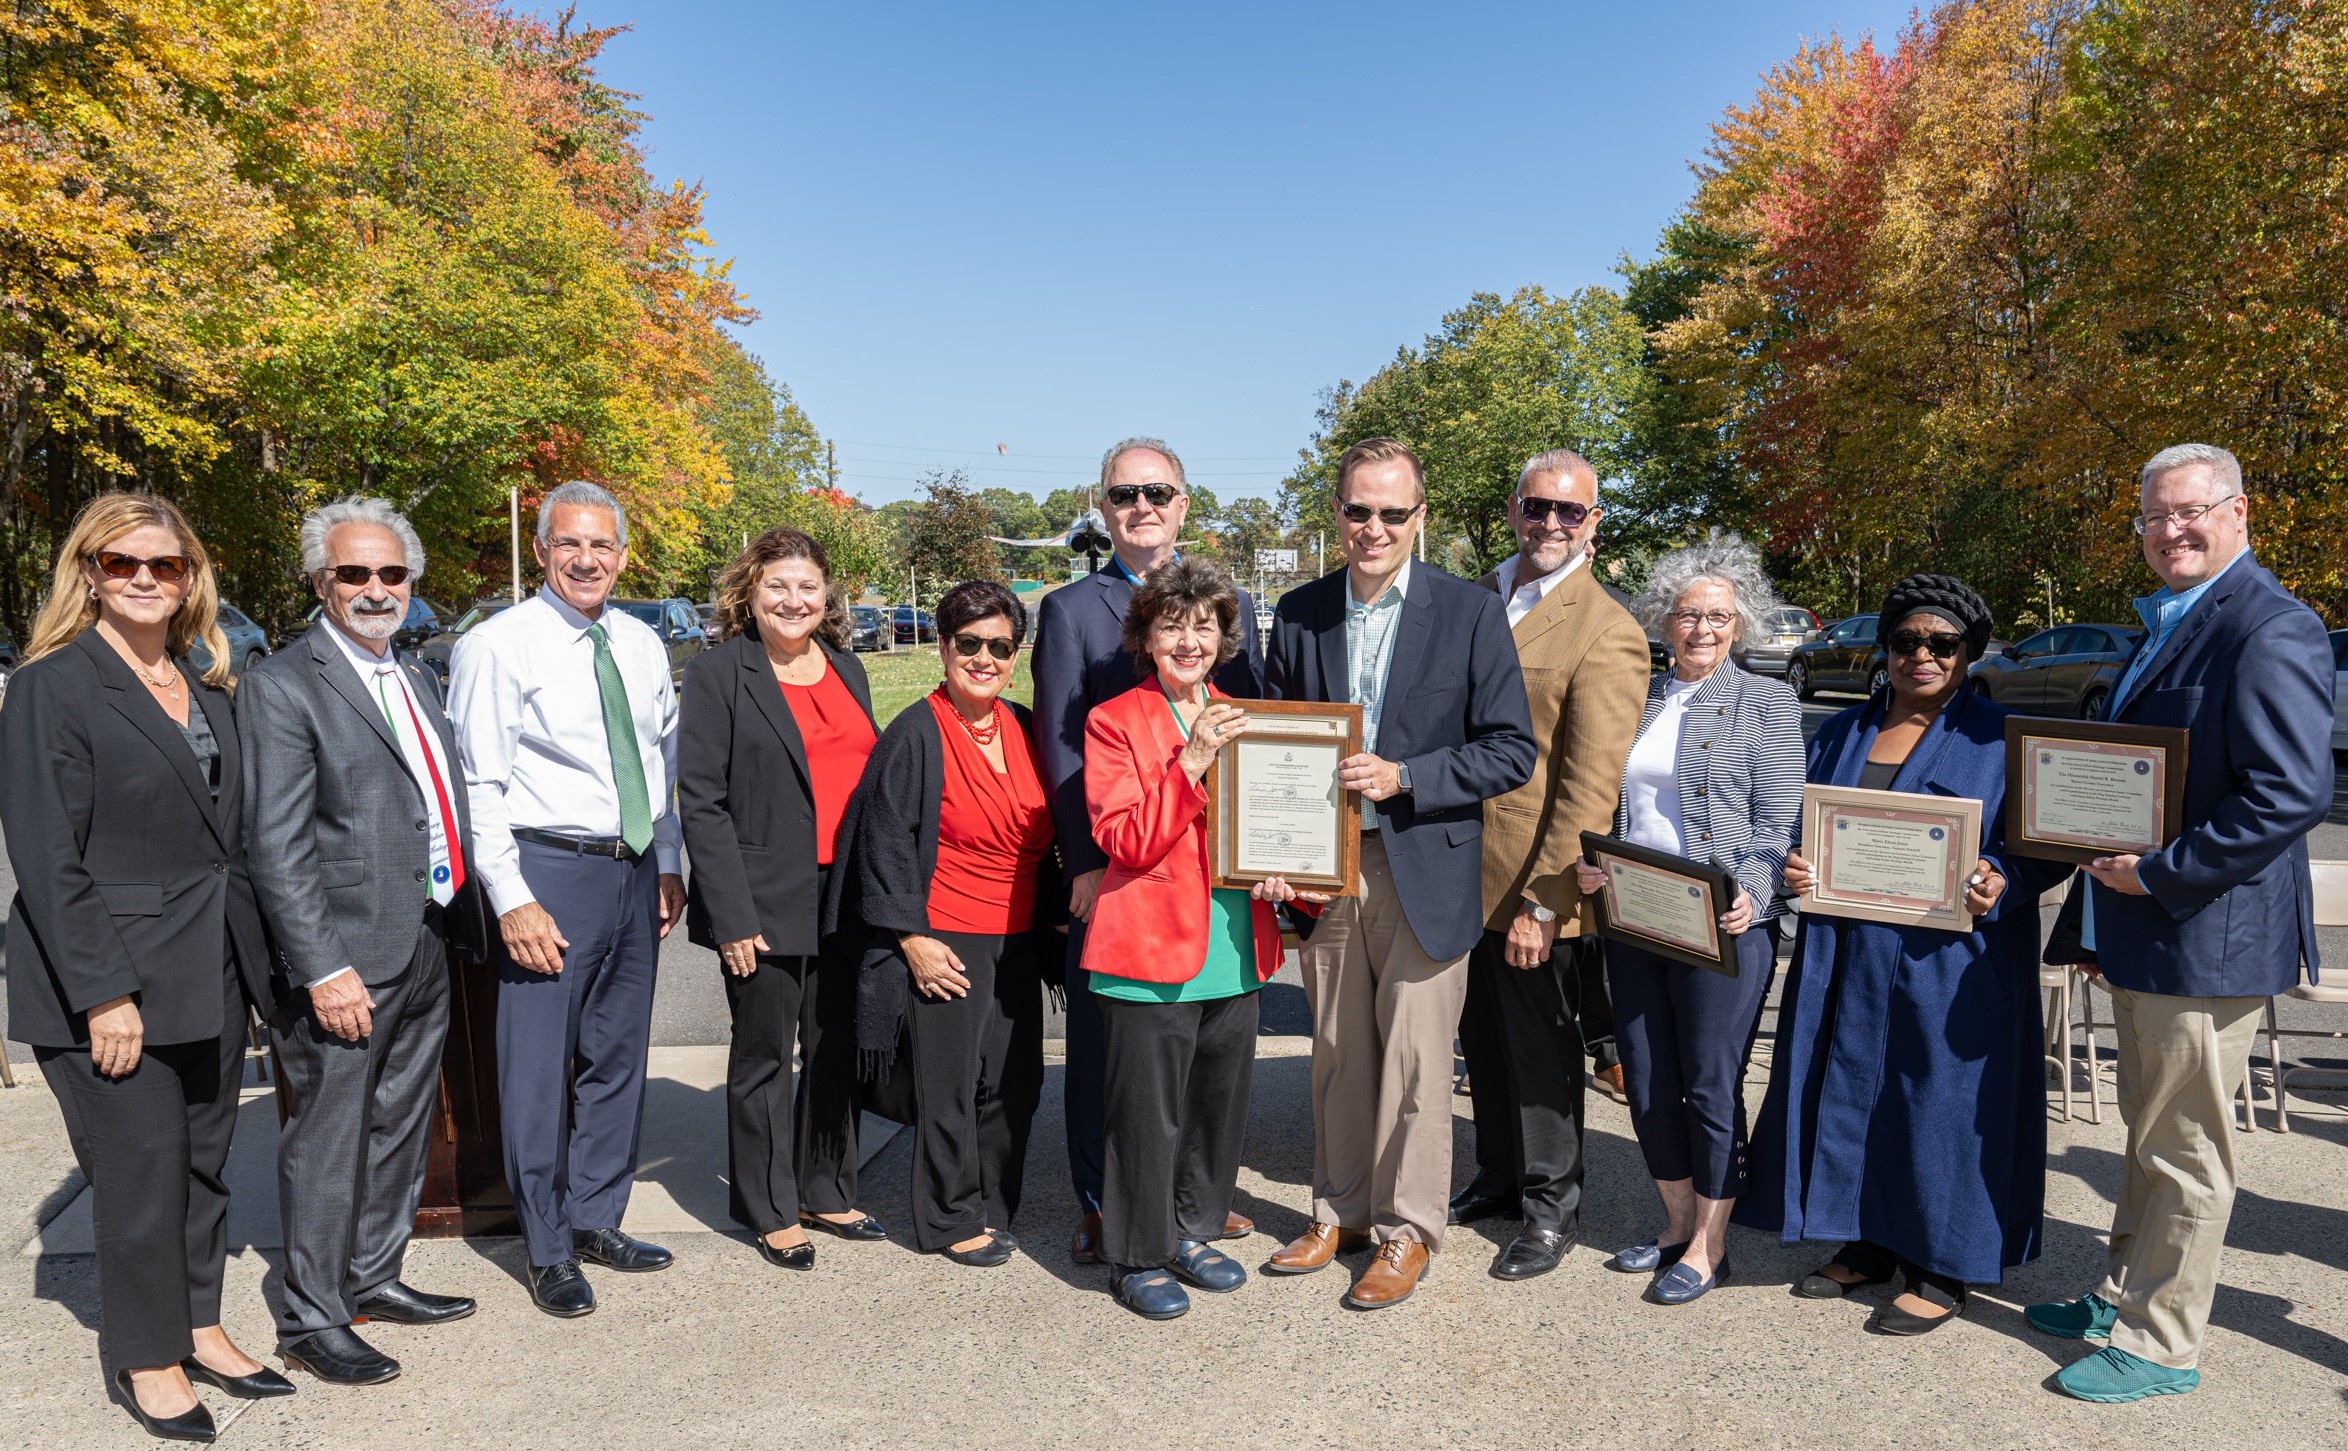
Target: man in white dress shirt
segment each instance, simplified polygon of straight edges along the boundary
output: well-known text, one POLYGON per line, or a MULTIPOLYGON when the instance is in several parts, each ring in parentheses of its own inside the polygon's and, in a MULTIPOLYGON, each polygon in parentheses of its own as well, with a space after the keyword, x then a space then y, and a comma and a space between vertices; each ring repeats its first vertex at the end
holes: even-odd
POLYGON ((538 595, 481 622, 459 640, 452 658, 450 700, 472 804, 473 860, 502 935, 497 1043, 504 1164, 528 1247, 532 1299, 547 1313, 574 1317, 595 1308, 580 1258, 628 1272, 665 1268, 671 1254, 619 1231, 635 1173, 658 943, 682 917, 681 832, 672 800, 679 714, 665 647, 648 625, 606 604, 627 562, 626 520, 618 502, 595 485, 572 481, 551 491, 540 506, 534 551, 546 579, 538 595))

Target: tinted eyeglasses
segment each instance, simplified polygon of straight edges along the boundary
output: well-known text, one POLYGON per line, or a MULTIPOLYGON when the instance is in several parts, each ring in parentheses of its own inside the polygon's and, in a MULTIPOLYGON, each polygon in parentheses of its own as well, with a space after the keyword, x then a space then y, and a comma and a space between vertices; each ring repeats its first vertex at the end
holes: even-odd
POLYGON ((1152 483, 1144 485, 1123 484, 1107 487, 1104 497, 1109 505, 1121 508, 1130 507, 1144 498, 1153 506, 1162 508, 1171 504, 1179 495, 1179 490, 1170 484, 1152 483))
POLYGON ((94 562, 99 570, 110 578, 126 580, 134 578, 142 567, 147 569, 154 580, 160 583, 174 583, 182 581, 191 569, 190 559, 184 555, 171 555, 143 558, 123 553, 101 550, 94 555, 94 562))
POLYGON ((372 578, 380 578, 385 585, 395 587, 407 581, 410 571, 403 565, 389 565, 371 569, 366 566, 354 564, 330 566, 327 571, 338 583, 351 587, 362 587, 372 578))
POLYGON ((1018 649, 1010 640, 999 637, 983 637, 968 633, 955 635, 952 639, 952 646, 958 656, 966 659, 975 657, 983 647, 997 662, 1010 661, 1018 649))
POLYGON ((1412 506, 1408 508, 1392 507, 1374 509, 1367 505, 1341 501, 1337 506, 1340 516, 1354 524, 1366 524, 1374 516, 1388 528, 1397 528, 1409 522, 1423 506, 1412 506))
POLYGON ((1886 643, 1892 656, 1902 658, 1912 656, 1918 649, 1928 649, 1935 659, 1946 660, 1954 658, 1963 648, 1965 636, 1952 632, 1935 632, 1927 633, 1911 630, 1902 630, 1892 634, 1886 643))
POLYGON ((1519 514, 1526 522, 1538 525, 1544 523, 1554 516, 1561 527, 1569 529, 1579 527, 1593 510, 1577 501, 1534 498, 1518 498, 1516 503, 1519 514))

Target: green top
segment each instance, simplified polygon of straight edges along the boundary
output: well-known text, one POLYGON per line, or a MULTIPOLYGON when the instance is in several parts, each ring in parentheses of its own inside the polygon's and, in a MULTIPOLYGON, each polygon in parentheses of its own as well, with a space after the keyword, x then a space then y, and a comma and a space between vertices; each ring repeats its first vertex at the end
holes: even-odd
MULTIPOLYGON (((1252 921, 1252 899, 1246 890, 1225 888, 1211 891, 1205 960, 1193 978, 1179 983, 1146 982, 1093 971, 1089 981, 1094 994, 1126 1002, 1183 1003, 1223 999, 1258 990, 1252 921)), ((1190 730, 1175 710, 1175 718, 1187 739, 1190 730)))

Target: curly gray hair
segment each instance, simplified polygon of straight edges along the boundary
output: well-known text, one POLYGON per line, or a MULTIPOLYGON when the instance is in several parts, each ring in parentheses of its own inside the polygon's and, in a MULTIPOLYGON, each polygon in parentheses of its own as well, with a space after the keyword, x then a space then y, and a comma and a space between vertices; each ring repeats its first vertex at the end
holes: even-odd
POLYGON ((355 495, 342 497, 307 512, 300 522, 298 538, 301 564, 305 575, 314 576, 333 565, 328 548, 329 537, 334 528, 353 524, 377 526, 389 530, 400 542, 403 558, 413 580, 422 578, 427 560, 419 536, 408 520, 383 499, 355 495))
POLYGON ((1783 604, 1767 577, 1759 552, 1739 535, 1713 530, 1703 542, 1669 551, 1653 561, 1647 588, 1634 604, 1634 612, 1650 633, 1660 637, 1667 619, 1687 592, 1700 583, 1717 582, 1731 588, 1745 640, 1755 639, 1761 632, 1768 614, 1783 604))

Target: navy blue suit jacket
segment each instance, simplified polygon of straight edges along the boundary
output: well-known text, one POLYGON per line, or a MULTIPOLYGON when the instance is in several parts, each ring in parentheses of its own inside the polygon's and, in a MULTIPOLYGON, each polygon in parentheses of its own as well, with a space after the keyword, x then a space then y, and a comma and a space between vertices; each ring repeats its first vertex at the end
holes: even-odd
POLYGON ((2150 896, 2131 896, 2093 885, 2097 957, 2106 980, 2130 990, 2181 996, 2268 996, 2296 985, 2303 955, 2312 977, 2317 961, 2306 834, 2326 816, 2332 793, 2332 655, 2323 623, 2313 612, 2282 589, 2274 575, 2244 557, 2199 600, 2108 718, 2129 724, 2182 727, 2189 731, 2182 833, 2166 847, 2140 858, 2139 877, 2150 896))
MULTIPOLYGON (((1086 718, 1094 707, 1129 691, 1144 677, 1133 656, 1121 647, 1122 623, 1134 586, 1114 565, 1048 593, 1038 610, 1037 637, 1032 660, 1034 731, 1066 877, 1106 867, 1109 859, 1092 838, 1083 778, 1086 718)), ((1227 695, 1244 699, 1261 697, 1260 646, 1252 597, 1240 590, 1239 652, 1216 673, 1213 683, 1227 695)))
MULTIPOLYGON (((1439 961, 1459 957, 1473 948, 1484 927, 1482 884, 1482 802, 1521 786, 1531 775, 1537 753, 1518 655, 1499 595, 1421 563, 1413 564, 1397 633, 1374 755, 1409 766, 1413 789, 1377 805, 1386 851, 1404 914, 1425 953, 1439 961)), ((1279 604, 1265 662, 1265 695, 1273 699, 1343 702, 1349 698, 1346 626, 1347 572, 1341 569, 1289 592, 1279 604)))

